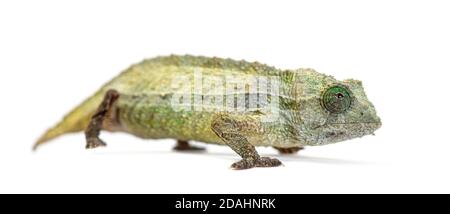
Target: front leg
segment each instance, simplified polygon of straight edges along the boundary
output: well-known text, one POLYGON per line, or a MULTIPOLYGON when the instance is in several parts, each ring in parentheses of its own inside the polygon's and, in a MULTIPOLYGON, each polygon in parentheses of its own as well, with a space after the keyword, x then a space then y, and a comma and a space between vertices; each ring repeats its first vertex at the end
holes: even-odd
POLYGON ((256 127, 252 126, 250 121, 247 121, 250 119, 243 116, 236 116, 229 114, 223 113, 216 115, 212 122, 211 127, 215 134, 219 137, 233 150, 242 157, 242 160, 235 163, 230 166, 234 169, 247 169, 255 167, 274 167, 283 164, 278 160, 274 158, 260 157, 255 148, 250 142, 249 144, 246 134, 253 132, 257 133, 256 127))

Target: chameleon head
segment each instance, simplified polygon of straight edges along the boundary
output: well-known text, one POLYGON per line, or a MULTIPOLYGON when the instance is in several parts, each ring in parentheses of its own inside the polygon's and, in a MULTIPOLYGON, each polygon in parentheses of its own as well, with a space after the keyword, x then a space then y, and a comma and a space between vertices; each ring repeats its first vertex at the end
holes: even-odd
POLYGON ((296 78, 304 84, 297 84, 296 92, 300 95, 298 99, 298 116, 301 122, 298 129, 300 137, 305 140, 307 145, 321 145, 338 142, 371 134, 381 126, 381 120, 377 115, 374 106, 368 99, 364 91, 361 81, 351 79, 339 81, 330 76, 324 75, 311 70, 305 70, 300 72, 300 78, 296 78))

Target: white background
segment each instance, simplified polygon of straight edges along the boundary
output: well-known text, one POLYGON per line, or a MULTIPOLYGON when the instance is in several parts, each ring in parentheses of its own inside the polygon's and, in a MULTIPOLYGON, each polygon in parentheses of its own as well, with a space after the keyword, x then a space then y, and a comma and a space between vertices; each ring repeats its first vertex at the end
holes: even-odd
POLYGON ((450 164, 449 115, 448 74, 450 70, 450 6, 448 1, 322 1, 182 1, 18 1, 0 2, 0 193, 450 193, 450 164), (374 104, 384 124, 376 135, 321 147, 310 147, 293 156, 280 156, 271 148, 259 148, 261 154, 279 158, 284 162, 284 167, 238 171, 230 170, 229 165, 240 158, 225 147, 209 146, 206 154, 182 154, 171 152, 172 140, 153 141, 139 139, 126 134, 102 134, 109 147, 90 151, 84 150, 84 137, 81 133, 62 137, 44 146, 36 153, 31 153, 31 146, 38 137, 72 108, 129 65, 159 55, 167 55, 171 53, 226 57, 261 62, 285 69, 289 68, 310 67, 339 79, 352 78, 362 80, 369 98, 374 104))

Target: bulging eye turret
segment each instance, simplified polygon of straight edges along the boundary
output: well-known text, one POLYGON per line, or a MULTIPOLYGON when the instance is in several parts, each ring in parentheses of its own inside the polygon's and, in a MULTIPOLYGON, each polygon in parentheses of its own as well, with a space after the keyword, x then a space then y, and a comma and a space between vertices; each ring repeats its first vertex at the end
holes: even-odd
POLYGON ((353 100, 353 98, 350 91, 344 86, 338 85, 331 87, 324 91, 321 98, 321 103, 324 108, 331 113, 336 114, 344 113, 346 111, 351 107, 353 100))

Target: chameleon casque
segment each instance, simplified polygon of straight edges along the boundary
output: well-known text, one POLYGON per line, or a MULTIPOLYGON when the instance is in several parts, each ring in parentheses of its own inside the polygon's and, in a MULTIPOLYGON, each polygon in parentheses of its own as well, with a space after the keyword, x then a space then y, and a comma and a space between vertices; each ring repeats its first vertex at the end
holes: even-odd
POLYGON ((381 126, 381 122, 373 106, 366 96, 361 82, 353 79, 339 81, 330 76, 319 73, 311 69, 281 70, 255 62, 238 61, 230 59, 214 58, 185 55, 181 56, 173 55, 149 59, 130 67, 106 84, 93 95, 65 116, 63 120, 44 134, 34 145, 34 149, 54 138, 67 133, 85 131, 87 149, 106 145, 99 137, 100 131, 125 132, 142 138, 155 139, 172 138, 178 140, 174 150, 202 150, 203 148, 191 146, 188 141, 197 141, 216 144, 227 145, 243 158, 231 166, 235 169, 246 169, 254 167, 272 167, 282 165, 276 158, 262 157, 257 153, 255 146, 272 146, 281 153, 294 153, 306 146, 325 145, 371 134, 381 126))

